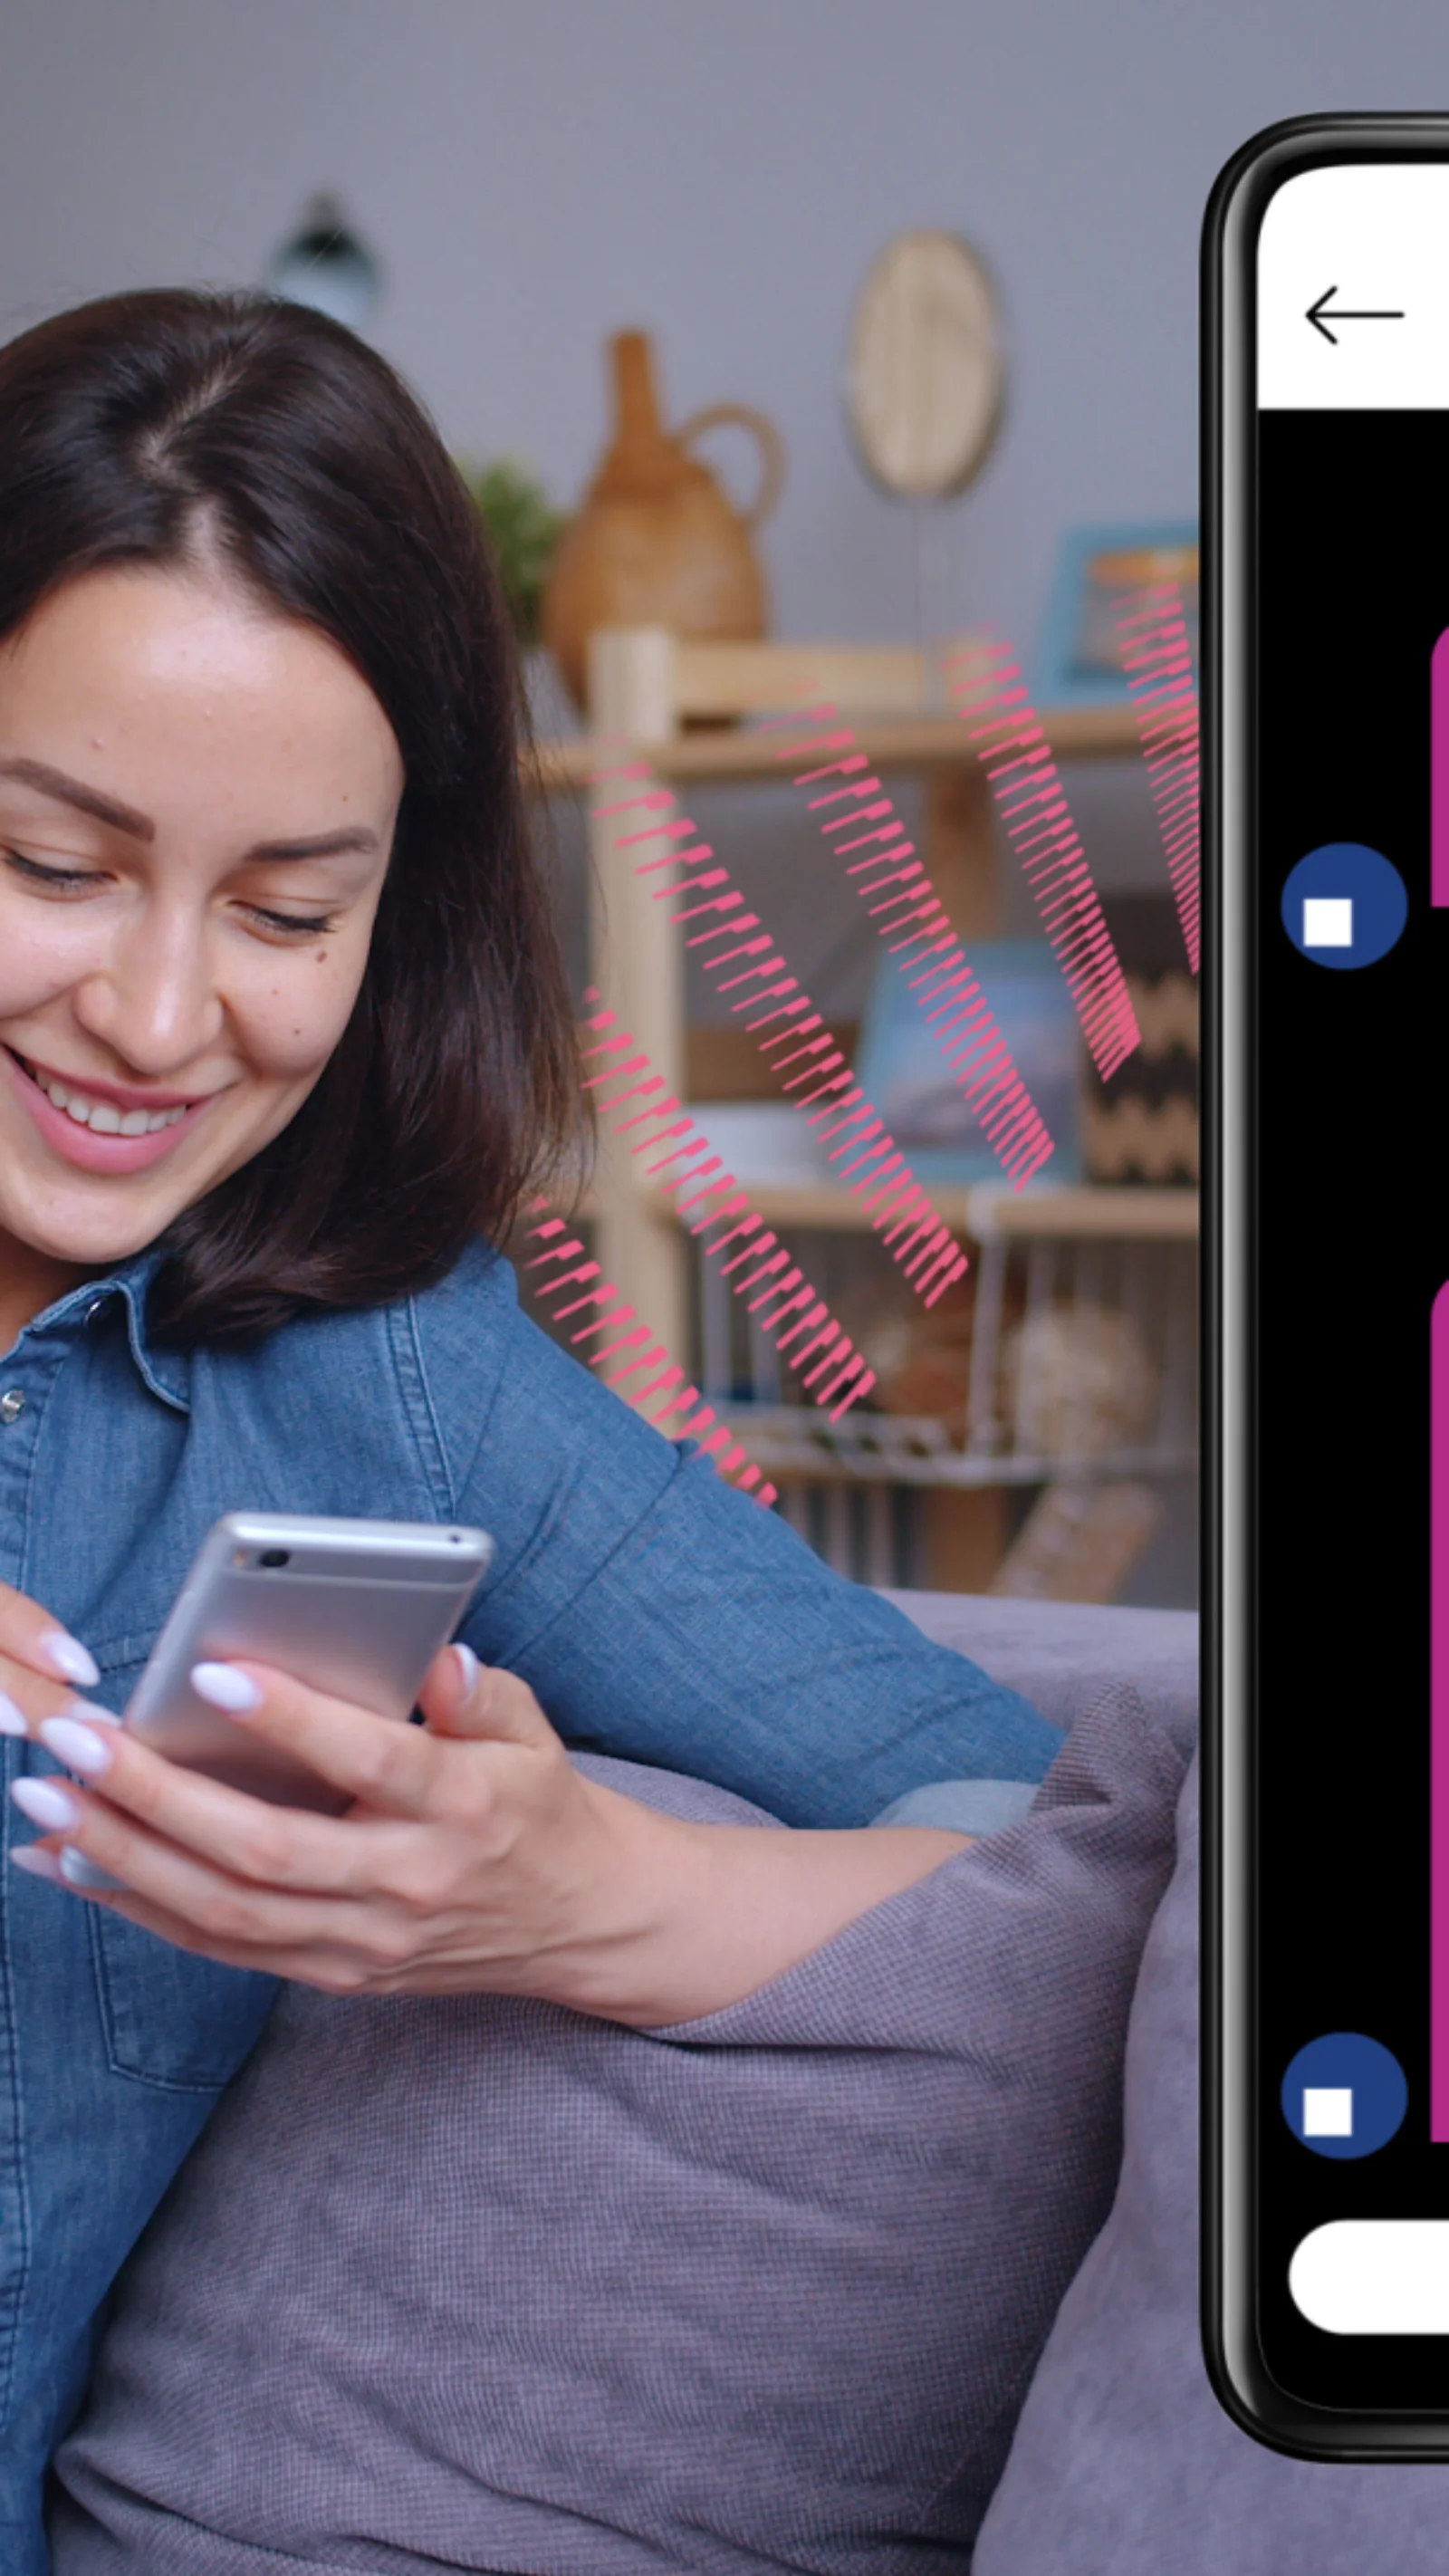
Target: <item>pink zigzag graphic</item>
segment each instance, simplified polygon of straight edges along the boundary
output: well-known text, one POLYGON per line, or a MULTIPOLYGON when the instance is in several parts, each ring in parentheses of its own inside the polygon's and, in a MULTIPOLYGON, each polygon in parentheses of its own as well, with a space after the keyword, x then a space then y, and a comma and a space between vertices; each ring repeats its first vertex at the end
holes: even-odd
MULTIPOLYGON (((831 845, 839 858, 864 847, 872 853, 847 869, 862 900, 896 888, 869 906, 879 935, 898 959, 966 1100, 1016 1190, 1021 1190, 1052 1154, 1053 1142, 1018 1072, 948 917, 878 777, 856 777, 871 766, 849 726, 782 747, 778 758, 789 761, 821 750, 839 755, 794 777, 797 787, 838 775, 853 782, 809 800, 811 810, 840 801, 873 799, 819 824, 823 836, 864 824, 877 826, 831 845)), ((834 705, 818 705, 763 721, 796 727, 837 718, 834 705)))
MULTIPOLYGON (((827 1160, 841 1165, 840 1176, 863 1201, 879 1234, 928 1308, 967 1270, 968 1260, 824 1027, 823 1019, 755 913, 748 910, 711 846, 699 841, 634 863, 637 875, 665 871, 654 900, 684 899, 668 918, 679 925, 718 916, 713 925, 687 933, 687 946, 706 951, 702 962, 723 995, 747 987, 730 1005, 735 1012, 758 1010, 745 1024, 784 1091, 832 1148, 827 1160)), ((666 787, 641 785, 640 792, 594 810, 607 819, 637 810, 659 818, 617 838, 617 849, 689 839, 699 828, 687 817, 677 818, 677 799, 666 787)), ((591 772, 591 784, 647 782, 653 775, 645 759, 591 772)))
MULTIPOLYGON (((710 1259, 718 1259, 732 1243, 742 1246, 722 1267, 721 1276, 745 1272, 733 1282, 736 1295, 755 1288, 748 1310, 813 1392, 816 1405, 831 1406, 834 1421, 873 1387, 875 1376, 743 1191, 657 1073, 643 1049, 609 1009, 599 1005, 583 1026, 597 1033, 596 1044, 582 1049, 583 1063, 600 1056, 617 1058, 583 1079, 602 1113, 613 1120, 634 1101, 644 1103, 618 1125, 621 1136, 638 1127, 642 1132, 630 1140, 633 1153, 657 1155, 646 1167, 663 1192, 691 1191, 677 1200, 678 1212, 697 1211, 689 1227, 710 1259), (604 1087, 622 1078, 626 1087, 605 1100, 604 1087)), ((598 1279, 598 1265, 586 1262, 575 1275, 580 1283, 598 1279)), ((601 1281, 590 1292, 597 1300, 616 1293, 601 1281)), ((620 1374, 626 1376, 647 1363, 640 1359, 620 1374)), ((584 999, 598 1005, 599 995, 591 987, 584 999)))
MULTIPOLYGON (((696 1437, 720 1474, 768 1509, 778 1497, 774 1484, 761 1481, 761 1471, 718 1419, 694 1386, 684 1384, 685 1371, 670 1362, 665 1346, 655 1340, 647 1326, 637 1324, 635 1310, 585 1256, 571 1269, 554 1269, 552 1277, 534 1280, 534 1294, 543 1303, 576 1286, 586 1292, 552 1311, 555 1323, 594 1307, 600 1311, 568 1337, 573 1347, 620 1326, 635 1326, 594 1351, 579 1353, 616 1390, 631 1374, 664 1366, 661 1374, 635 1393, 634 1404, 642 1413, 657 1396, 663 1400, 648 1418, 672 1437, 696 1437), (609 1374, 609 1362, 622 1363, 609 1374)), ((540 1220, 530 1228, 531 1239, 543 1246, 525 1265, 532 1272, 584 1255, 583 1245, 540 1198, 531 1211, 540 1220)))
POLYGON ((1198 705, 1182 597, 1174 584, 1152 585, 1134 595, 1117 616, 1119 638, 1191 972, 1198 973, 1200 954, 1200 731, 1198 705))
POLYGON ((961 676, 947 681, 979 755, 1070 990, 1093 1059, 1104 1079, 1115 1072, 1141 1041, 1135 1013, 1044 729, 1030 702, 1017 661, 1006 643, 982 640, 948 657, 961 676))

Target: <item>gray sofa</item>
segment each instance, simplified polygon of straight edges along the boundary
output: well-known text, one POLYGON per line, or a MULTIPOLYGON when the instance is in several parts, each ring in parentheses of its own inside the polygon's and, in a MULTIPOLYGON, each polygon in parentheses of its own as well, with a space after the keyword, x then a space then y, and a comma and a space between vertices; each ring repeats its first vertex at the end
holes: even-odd
MULTIPOLYGON (((1143 1950, 1174 1864, 1176 1807, 1194 1731, 1195 1620, 1183 1615, 909 1594, 899 1604, 925 1630, 1019 1689, 1069 1733, 1049 1778, 997 1828, 738 2003, 684 2025, 640 2032, 510 1996, 335 1998, 290 1988, 127 2270, 82 2420, 62 2450, 52 2539, 58 2576, 142 2566, 153 2576, 261 2576, 292 2567, 528 2569, 536 2576, 629 2576, 645 2564, 738 2576, 785 2563, 807 2576, 961 2576, 1000 2487, 1018 2414, 1062 2303, 1108 2216, 1121 2164, 1122 2059, 1143 1950)), ((584 1768, 647 1802, 705 1822, 747 1822, 759 1812, 708 1784, 581 1754, 584 1768)))

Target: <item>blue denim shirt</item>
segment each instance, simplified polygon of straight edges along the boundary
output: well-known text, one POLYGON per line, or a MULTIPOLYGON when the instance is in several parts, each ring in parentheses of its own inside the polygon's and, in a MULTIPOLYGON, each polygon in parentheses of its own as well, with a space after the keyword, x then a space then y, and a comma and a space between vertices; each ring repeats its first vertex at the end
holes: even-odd
MULTIPOLYGON (((920 1635, 891 1605, 829 1573, 779 1518, 727 1487, 692 1444, 668 1442, 521 1314, 509 1265, 478 1244, 437 1288, 388 1308, 298 1321, 246 1350, 167 1351, 147 1338, 144 1301, 154 1250, 69 1294, 30 1323, 0 1366, 0 1578, 37 1599, 91 1648, 102 1670, 95 1698, 121 1711, 201 1537, 224 1511, 248 1509, 481 1524, 497 1553, 459 1631, 483 1660, 522 1673, 569 1744, 708 1777, 797 1825, 860 1825, 913 1786, 947 1777, 1040 1778, 1060 1736, 1018 1696, 920 1635)), ((273 1983, 178 1951, 109 1912, 6 1866, 0 1869, 0 2564, 9 2576, 40 2576, 46 2563, 38 2508, 44 2464, 78 2403, 109 2284, 267 2015, 273 1983)), ((17 1768, 56 1768, 37 1747, 5 1741, 4 1835, 31 1837, 7 1795, 17 1768)))

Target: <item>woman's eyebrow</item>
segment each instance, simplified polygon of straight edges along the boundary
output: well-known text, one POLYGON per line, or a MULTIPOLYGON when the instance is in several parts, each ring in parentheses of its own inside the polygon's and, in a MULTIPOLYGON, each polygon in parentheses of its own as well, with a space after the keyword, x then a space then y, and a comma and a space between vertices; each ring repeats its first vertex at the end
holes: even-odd
POLYGON ((304 838, 258 843, 243 855, 249 860, 282 861, 328 855, 346 851, 375 852, 380 846, 379 835, 368 827, 343 827, 329 833, 304 838))
POLYGON ((156 826, 151 818, 39 761, 26 758, 0 759, 0 776, 24 784, 136 839, 154 841, 156 826))
MULTIPOLYGON (((26 758, 0 759, 0 778, 15 780, 134 838, 153 843, 156 835, 155 820, 38 760, 26 758)), ((258 843, 244 854, 244 860, 286 861, 353 851, 373 854, 380 846, 379 835, 368 827, 356 826, 314 836, 258 843)))

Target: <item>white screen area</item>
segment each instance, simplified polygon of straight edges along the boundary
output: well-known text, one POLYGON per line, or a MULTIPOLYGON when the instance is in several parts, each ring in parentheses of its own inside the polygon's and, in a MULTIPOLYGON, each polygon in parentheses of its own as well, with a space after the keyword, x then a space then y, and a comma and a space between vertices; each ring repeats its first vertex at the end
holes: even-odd
POLYGON ((1269 202, 1261 227, 1258 255, 1258 403, 1264 409, 1449 409, 1449 166, 1445 164, 1344 164, 1301 173, 1286 180, 1269 202))

